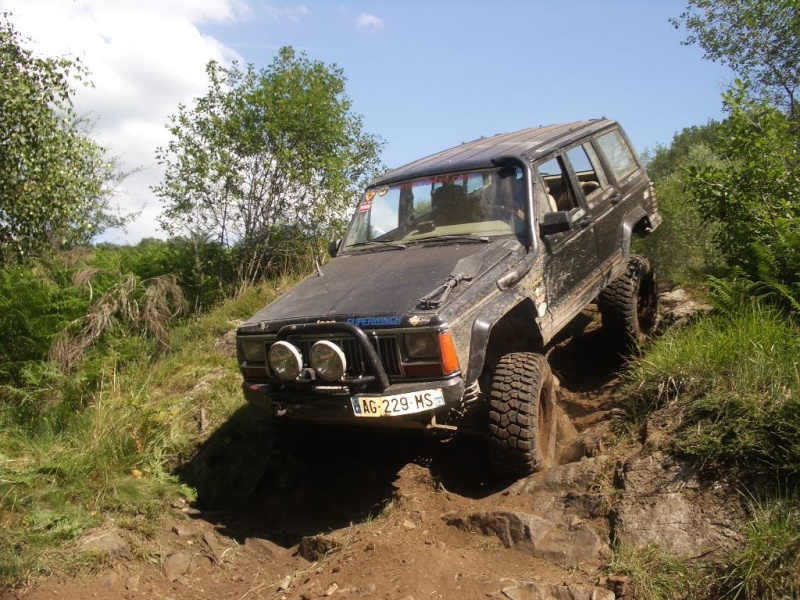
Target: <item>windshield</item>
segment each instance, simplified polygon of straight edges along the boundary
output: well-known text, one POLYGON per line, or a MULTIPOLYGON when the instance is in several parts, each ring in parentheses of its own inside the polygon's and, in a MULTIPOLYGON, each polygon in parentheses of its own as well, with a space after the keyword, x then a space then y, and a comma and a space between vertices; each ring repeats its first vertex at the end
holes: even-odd
POLYGON ((399 182, 367 189, 350 223, 343 250, 386 242, 407 242, 452 236, 475 236, 481 238, 499 236, 524 235, 525 227, 523 173, 520 167, 503 168, 448 174, 399 182))

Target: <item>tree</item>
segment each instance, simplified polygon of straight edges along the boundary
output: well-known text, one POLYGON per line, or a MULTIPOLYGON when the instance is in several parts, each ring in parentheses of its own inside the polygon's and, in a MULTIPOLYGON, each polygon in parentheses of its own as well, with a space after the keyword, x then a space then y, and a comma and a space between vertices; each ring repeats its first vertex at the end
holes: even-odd
POLYGON ((85 82, 86 72, 78 62, 65 58, 40 58, 24 47, 20 36, 10 21, 10 12, 0 14, 0 125, 0 261, 7 263, 42 254, 49 249, 86 243, 106 228, 124 224, 126 218, 113 211, 110 205, 113 187, 122 176, 116 173, 115 162, 105 157, 105 150, 86 135, 83 121, 73 110, 71 81, 85 82))
POLYGON ((689 0, 686 10, 677 18, 670 21, 677 28, 683 24, 689 30, 689 35, 683 43, 687 45, 698 44, 703 50, 706 58, 729 66, 737 76, 751 84, 753 93, 769 100, 786 109, 787 113, 794 118, 798 116, 797 96, 800 85, 800 0, 689 0))
POLYGON ((341 69, 296 54, 291 47, 283 47, 268 68, 257 71, 251 64, 244 68, 235 63, 227 68, 213 61, 208 63, 209 90, 189 108, 182 104, 167 126, 173 138, 167 147, 158 149, 157 158, 165 167, 164 181, 153 189, 165 204, 161 225, 170 233, 184 232, 198 239, 211 239, 240 252, 240 281, 251 281, 264 276, 274 264, 299 253, 298 240, 308 242, 317 261, 321 258, 321 241, 341 229, 347 211, 367 179, 375 174, 381 142, 377 137, 364 132, 361 117, 353 113, 351 100, 344 94, 345 82, 341 69))
POLYGON ((795 310, 800 310, 800 137, 793 121, 776 107, 765 101, 755 101, 749 98, 746 87, 740 83, 724 97, 729 116, 724 123, 716 150, 725 158, 724 163, 691 168, 688 188, 699 203, 705 215, 717 223, 715 230, 716 242, 723 256, 735 275, 747 282, 751 293, 772 297, 795 310))
POLYGON ((723 162, 716 149, 724 125, 715 121, 709 121, 706 125, 689 127, 676 134, 669 146, 659 145, 646 153, 648 172, 653 180, 660 213, 665 218, 656 235, 648 236, 636 242, 642 252, 658 265, 659 276, 681 285, 706 277, 709 271, 716 271, 720 267, 719 252, 712 239, 718 225, 710 221, 693 196, 687 180, 691 171, 723 166, 723 162))

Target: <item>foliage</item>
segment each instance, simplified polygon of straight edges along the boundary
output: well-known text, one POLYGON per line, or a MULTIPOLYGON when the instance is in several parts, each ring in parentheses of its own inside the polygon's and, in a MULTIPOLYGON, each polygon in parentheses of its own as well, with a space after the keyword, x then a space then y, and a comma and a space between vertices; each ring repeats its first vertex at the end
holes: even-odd
POLYGON ((10 12, 0 13, 0 136, 0 262, 7 263, 46 253, 50 249, 86 243, 107 227, 123 225, 127 218, 114 212, 111 207, 112 186, 122 177, 116 171, 115 160, 107 158, 105 150, 84 133, 85 124, 73 110, 71 81, 85 82, 86 72, 77 61, 37 57, 23 45, 23 41, 10 20, 10 12))
POLYGON ((686 10, 678 18, 670 20, 676 28, 682 24, 688 29, 689 35, 683 43, 688 45, 697 44, 703 49, 705 58, 727 65, 740 77, 752 83, 754 91, 759 95, 785 108, 791 117, 797 117, 797 95, 800 84, 800 0, 689 0, 686 10))
POLYGON ((88 348, 108 333, 118 329, 122 331, 119 335, 141 335, 152 337, 162 351, 169 348, 169 322, 185 312, 185 298, 173 275, 164 275, 142 280, 132 273, 113 274, 115 281, 105 292, 96 298, 92 298, 92 281, 104 272, 96 268, 86 268, 76 272, 72 283, 76 288, 89 290, 90 304, 87 313, 61 330, 51 346, 49 358, 58 363, 63 372, 68 373, 83 356, 88 348))
POLYGON ((712 472, 725 467, 749 478, 761 476, 781 480, 797 480, 800 473, 800 424, 797 419, 800 408, 800 331, 790 318, 783 316, 775 309, 752 301, 732 312, 705 319, 686 329, 671 331, 653 342, 644 358, 633 362, 629 371, 629 411, 641 422, 653 409, 676 403, 682 410, 682 421, 673 442, 676 451, 696 458, 712 472))
POLYGON ((797 598, 800 593, 800 514, 796 498, 788 496, 765 499, 749 498, 749 519, 746 525, 744 543, 728 557, 724 564, 720 566, 714 597, 733 600, 756 598, 766 600, 780 600, 786 598, 797 598))
POLYGON ((234 64, 228 69, 212 61, 207 66, 210 88, 191 108, 181 105, 168 124, 172 139, 167 148, 158 149, 158 161, 166 167, 164 181, 153 189, 165 203, 162 224, 169 232, 187 232, 191 239, 211 240, 238 253, 235 263, 240 281, 253 281, 266 276, 270 270, 305 251, 310 246, 315 260, 321 260, 320 243, 342 229, 346 212, 365 181, 373 175, 381 143, 376 137, 364 132, 361 118, 352 112, 352 103, 343 91, 345 82, 341 69, 297 55, 290 47, 283 47, 269 67, 259 70, 234 64))
POLYGON ((65 287, 65 274, 57 270, 49 270, 40 265, 12 265, 0 270, 0 350, 0 382, 18 381, 20 370, 26 361, 40 359, 46 355, 54 335, 70 321, 78 317, 85 310, 87 302, 65 287))
POLYGON ((727 264, 751 282, 764 282, 766 290, 784 297, 790 304, 800 302, 800 135, 793 122, 777 109, 766 103, 747 100, 745 86, 739 85, 724 97, 730 114, 719 139, 718 150, 726 159, 724 163, 690 167, 689 188, 706 216, 719 224, 714 233, 716 242, 727 264))
MULTIPOLYGON (((39 418, 40 427, 32 428, 20 424, 6 412, 0 410, 0 511, 4 521, 0 533, 0 585, 23 582, 31 573, 63 570, 80 558, 65 544, 112 517, 116 524, 146 532, 177 496, 192 498, 194 493, 171 474, 173 469, 192 455, 206 438, 243 404, 236 360, 218 344, 222 333, 230 331, 236 322, 275 297, 277 286, 247 289, 239 298, 177 326, 171 334, 172 350, 156 357, 143 346, 122 365, 109 353, 101 368, 101 383, 86 396, 82 410, 74 410, 72 401, 63 397, 69 411, 56 404, 49 411, 62 413, 58 419, 39 418)), ((85 362, 78 365, 78 378, 85 362)))
POLYGON ((687 128, 675 135, 669 146, 658 146, 647 155, 648 171, 654 182, 659 211, 664 219, 656 234, 637 241, 639 251, 648 256, 656 264, 660 279, 683 285, 700 281, 710 272, 717 271, 721 266, 713 239, 715 225, 709 222, 689 189, 688 175, 691 169, 716 167, 723 163, 713 148, 722 125, 712 121, 703 126, 687 128))
POLYGON ((235 258, 232 252, 218 243, 193 237, 174 237, 167 240, 143 239, 136 246, 123 248, 106 246, 105 251, 118 255, 118 269, 122 272, 130 272, 144 280, 168 274, 174 275, 190 308, 194 311, 207 310, 228 296, 233 295, 236 288, 235 258))

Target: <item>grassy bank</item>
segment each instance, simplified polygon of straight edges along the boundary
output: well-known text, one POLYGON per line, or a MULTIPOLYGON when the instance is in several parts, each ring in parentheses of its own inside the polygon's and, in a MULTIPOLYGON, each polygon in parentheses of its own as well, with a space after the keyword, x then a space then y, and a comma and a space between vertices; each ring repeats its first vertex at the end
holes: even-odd
POLYGON ((637 427, 643 427, 651 413, 665 407, 677 412, 670 448, 673 452, 696 462, 710 479, 723 479, 739 489, 743 510, 748 519, 737 548, 721 561, 699 567, 655 550, 620 549, 611 564, 612 572, 631 577, 637 596, 647 600, 688 598, 771 599, 799 597, 800 587, 800 503, 797 492, 800 479, 800 330, 792 316, 783 315, 774 309, 754 303, 739 310, 701 320, 688 328, 671 331, 648 347, 645 355, 631 365, 627 390, 629 414, 637 427), (664 579, 664 572, 680 575, 664 579))
POLYGON ((96 390, 79 398, 55 395, 51 405, 42 410, 37 423, 19 423, 10 410, 0 411, 0 556, 0 586, 17 584, 34 574, 81 566, 85 557, 67 555, 60 548, 89 530, 108 521, 147 536, 166 506, 177 497, 191 498, 194 493, 172 474, 174 468, 191 456, 201 442, 243 403, 232 340, 223 340, 236 324, 270 301, 284 286, 253 288, 216 309, 172 329, 170 352, 156 359, 146 342, 129 351, 126 364, 120 367, 112 355, 103 360, 96 390))

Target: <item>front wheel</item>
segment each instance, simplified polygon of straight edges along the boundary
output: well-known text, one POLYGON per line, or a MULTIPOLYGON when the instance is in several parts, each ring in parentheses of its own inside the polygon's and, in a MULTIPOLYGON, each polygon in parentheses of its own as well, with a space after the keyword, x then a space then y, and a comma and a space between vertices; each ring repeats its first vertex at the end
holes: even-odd
POLYGON ((541 470, 553 463, 556 443, 555 396, 553 376, 546 358, 540 354, 521 352, 507 354, 501 358, 494 372, 490 393, 489 427, 490 431, 490 462, 493 473, 500 478, 520 478, 541 470))

